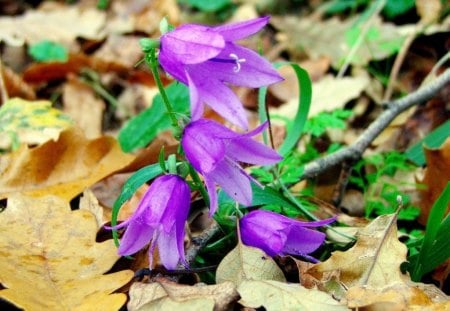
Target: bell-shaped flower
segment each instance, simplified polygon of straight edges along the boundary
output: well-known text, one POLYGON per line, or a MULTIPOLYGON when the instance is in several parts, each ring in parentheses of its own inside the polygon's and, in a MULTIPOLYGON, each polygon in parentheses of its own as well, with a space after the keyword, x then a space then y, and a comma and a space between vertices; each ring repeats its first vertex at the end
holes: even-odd
POLYGON ((308 228, 313 227, 319 227, 334 222, 336 218, 332 218, 319 221, 304 222, 295 220, 279 214, 270 211, 256 210, 245 215, 240 221, 240 229, 241 239, 244 244, 262 249, 267 254, 271 256, 292 254, 306 257, 313 261, 318 261, 307 255, 313 252, 321 246, 325 239, 325 234, 308 228))
POLYGON ((189 86, 191 107, 191 117, 193 121, 202 117, 205 103, 227 120, 247 130, 248 123, 244 109, 236 94, 231 91, 226 84, 230 84, 253 88, 264 86, 278 82, 283 79, 268 61, 253 51, 238 45, 233 42, 254 34, 268 23, 269 17, 263 17, 247 21, 215 27, 210 27, 192 24, 186 24, 162 35, 160 41, 159 61, 164 70, 176 79, 189 86))
POLYGON ((121 256, 131 255, 144 248, 150 241, 149 256, 150 269, 152 267, 154 247, 157 245, 161 262, 167 269, 175 269, 180 260, 186 266, 184 247, 185 223, 188 215, 190 204, 190 190, 188 184, 179 175, 164 175, 155 179, 144 195, 133 215, 127 221, 111 228, 113 229, 127 228, 121 240, 118 251, 121 256))
POLYGON ((252 131, 244 134, 237 133, 214 121, 205 119, 201 119, 190 123, 184 128, 181 143, 187 159, 197 171, 203 175, 208 193, 210 198, 210 216, 217 210, 218 202, 216 190, 216 184, 220 185, 225 192, 236 201, 247 206, 252 204, 251 178, 240 165, 238 162, 259 165, 270 165, 279 162, 282 158, 277 152, 261 143, 250 138, 260 133, 268 126, 266 122, 252 131))

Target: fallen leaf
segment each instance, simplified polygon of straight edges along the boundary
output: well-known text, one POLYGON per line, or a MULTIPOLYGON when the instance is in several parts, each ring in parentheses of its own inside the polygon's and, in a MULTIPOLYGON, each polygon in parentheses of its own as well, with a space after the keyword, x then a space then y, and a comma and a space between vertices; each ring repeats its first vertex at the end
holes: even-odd
POLYGON ((57 42, 69 47, 74 42, 77 36, 88 39, 101 39, 105 35, 102 31, 106 21, 106 13, 94 8, 88 8, 81 10, 78 6, 56 5, 53 8, 44 10, 27 10, 24 15, 11 17, 3 15, 0 19, 0 28, 2 31, 0 34, 0 41, 4 41, 9 45, 22 45, 26 43, 33 44, 45 40, 57 42))
POLYGON ((91 140, 86 139, 80 129, 71 128, 61 133, 57 141, 49 141, 35 148, 30 148, 24 145, 14 152, 0 158, 0 198, 5 198, 15 192, 20 191, 35 197, 51 194, 70 200, 91 185, 119 170, 132 162, 134 156, 122 152, 117 142, 114 138, 106 136, 91 140))
POLYGON ((103 209, 100 205, 99 202, 92 191, 88 189, 85 189, 82 196, 80 199, 79 208, 81 210, 85 210, 91 212, 94 216, 97 222, 98 228, 102 227, 106 222, 110 221, 110 219, 105 219, 103 209))
MULTIPOLYGON (((448 139, 443 143, 439 149, 429 149, 425 148, 425 154, 427 166, 425 170, 424 177, 420 184, 425 184, 428 188, 420 191, 420 201, 419 205, 421 209, 421 213, 418 219, 419 222, 424 225, 427 223, 429 213, 434 203, 444 189, 447 183, 450 179, 450 138, 446 138, 448 139)), ((447 209, 446 213, 450 212, 450 204, 447 209)))
POLYGON ((7 289, 0 290, 0 296, 21 308, 33 310, 118 310, 126 301, 126 294, 111 294, 132 279, 133 273, 129 270, 106 274, 120 257, 112 240, 96 243, 97 224, 94 217, 90 212, 83 210, 71 211, 68 203, 60 198, 52 196, 37 198, 28 197, 21 194, 14 194, 9 197, 7 207, 0 215, 0 247, 3 260, 0 269, 1 284, 7 289))
POLYGON ((10 149, 19 144, 38 145, 52 139, 56 140, 59 136, 60 132, 72 126, 73 123, 68 116, 64 114, 59 110, 52 108, 52 103, 46 100, 34 101, 27 101, 20 98, 12 98, 2 105, 0 109, 0 149, 10 149))
POLYGON ((129 311, 158 310, 176 310, 180 308, 183 310, 213 310, 218 311, 225 310, 229 310, 230 304, 239 297, 238 296, 234 284, 230 282, 226 282, 216 285, 198 285, 194 286, 182 285, 159 278, 157 282, 148 284, 142 283, 135 283, 131 286, 129 294, 130 300, 127 306, 129 311))
POLYGON ((442 8, 442 4, 440 0, 417 0, 416 3, 416 7, 418 15, 421 17, 421 22, 424 24, 429 24, 434 22, 438 20, 441 14, 442 8))
POLYGON ((330 274, 338 273, 342 289, 346 289, 345 301, 350 308, 364 308, 368 310, 409 310, 414 307, 429 307, 439 302, 435 303, 430 295, 421 288, 420 283, 413 283, 407 274, 401 274, 400 265, 406 260, 407 248, 397 238, 396 216, 392 214, 378 217, 368 225, 357 233, 357 241, 355 245, 345 252, 335 251, 327 261, 317 264, 307 271, 324 283, 322 287, 327 288, 330 274))
MULTIPOLYGON (((368 77, 364 75, 353 77, 336 78, 330 75, 328 75, 319 81, 312 84, 312 100, 308 117, 311 117, 323 111, 330 111, 339 108, 343 108, 346 103, 353 99, 358 97, 364 89, 368 86, 369 82, 368 77)), ((298 98, 294 98, 277 108, 271 108, 270 113, 273 115, 285 116, 290 118, 295 115, 298 109, 298 98)))
POLYGON ((14 97, 18 97, 29 100, 36 100, 36 95, 34 89, 23 80, 22 77, 17 74, 12 70, 3 64, 2 65, 2 73, 5 84, 6 92, 10 98, 14 97))
MULTIPOLYGON (((345 59, 349 54, 356 39, 360 35, 361 31, 354 18, 343 21, 336 17, 323 21, 319 21, 315 18, 310 17, 284 16, 281 17, 273 16, 270 21, 282 34, 283 41, 287 42, 288 48, 293 55, 298 54, 298 51, 304 51, 313 59, 326 56, 331 59, 333 67, 339 68, 345 59)), ((414 30, 414 25, 397 26, 391 23, 383 23, 381 17, 375 17, 363 43, 358 49, 350 63, 356 65, 364 66, 371 60, 379 60, 385 58, 399 50, 406 35, 414 30)))
POLYGON ((255 308, 264 307, 267 311, 284 310, 319 310, 323 311, 346 310, 350 310, 335 300, 328 294, 315 289, 307 289, 297 284, 288 284, 271 280, 263 280, 253 281, 245 280, 238 287, 238 291, 241 296, 239 303, 246 307, 255 308))
POLYGON ((400 272, 400 266, 406 259, 407 247, 398 240, 396 224, 392 222, 396 219, 395 215, 385 215, 378 217, 368 225, 358 231, 356 244, 347 251, 335 251, 329 259, 312 267, 309 271, 310 274, 321 276, 326 272, 340 271, 340 281, 348 288, 359 285, 363 285, 377 288, 396 283, 402 283, 408 278, 400 272))
POLYGON ((282 271, 271 257, 267 255, 261 250, 257 248, 247 246, 239 241, 237 246, 223 258, 218 267, 216 273, 216 283, 220 283, 230 281, 237 286, 245 280, 274 280, 284 282, 286 281, 282 271))
POLYGON ((75 122, 84 132, 87 138, 96 138, 101 136, 102 132, 102 127, 103 115, 105 108, 105 104, 103 100, 96 95, 93 89, 76 78, 72 77, 63 85, 63 111, 72 118, 75 122))

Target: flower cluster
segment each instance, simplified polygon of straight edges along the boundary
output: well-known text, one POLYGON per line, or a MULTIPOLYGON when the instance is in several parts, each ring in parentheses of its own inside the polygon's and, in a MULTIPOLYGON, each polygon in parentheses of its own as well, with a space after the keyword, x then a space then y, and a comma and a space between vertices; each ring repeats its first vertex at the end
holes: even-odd
MULTIPOLYGON (((243 205, 248 206, 252 204, 252 177, 242 168, 240 163, 259 165, 272 165, 283 159, 277 152, 252 138, 266 129, 267 122, 251 131, 244 133, 237 133, 217 122, 203 118, 204 104, 208 105, 225 119, 244 130, 248 130, 248 123, 242 103, 228 86, 229 84, 254 88, 265 86, 281 81, 281 77, 269 62, 254 52, 235 43, 236 41, 254 34, 268 23, 269 17, 263 17, 244 22, 215 27, 209 27, 191 24, 182 26, 161 36, 158 57, 160 65, 168 74, 189 87, 191 110, 191 121, 184 128, 181 139, 181 144, 186 158, 192 167, 203 176, 210 202, 210 216, 216 212, 218 205, 216 186, 218 185, 233 199, 243 205)), ((150 243, 149 260, 151 268, 154 246, 158 246, 161 262, 168 269, 175 269, 180 262, 186 265, 184 250, 184 225, 188 215, 190 200, 190 189, 184 178, 169 170, 171 174, 161 176, 155 179, 144 196, 133 216, 112 229, 126 228, 119 249, 120 255, 131 255, 150 243)), ((308 223, 302 223, 274 213, 257 211, 249 213, 240 222, 243 242, 261 248, 271 256, 279 254, 307 254, 318 248, 325 238, 323 233, 304 228, 318 226, 329 223, 334 220, 308 223)))

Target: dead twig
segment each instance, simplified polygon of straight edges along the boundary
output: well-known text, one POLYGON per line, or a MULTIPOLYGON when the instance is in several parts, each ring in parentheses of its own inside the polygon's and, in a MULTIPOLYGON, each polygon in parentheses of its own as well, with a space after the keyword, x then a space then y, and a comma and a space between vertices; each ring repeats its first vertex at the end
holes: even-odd
POLYGON ((341 163, 347 160, 356 160, 360 159, 364 151, 377 136, 389 125, 391 121, 401 113, 411 107, 431 99, 440 90, 450 82, 450 69, 448 69, 433 81, 425 85, 414 92, 402 98, 388 102, 384 105, 388 108, 373 122, 370 125, 354 143, 334 153, 318 159, 305 165, 303 179, 314 177, 331 167, 341 163))

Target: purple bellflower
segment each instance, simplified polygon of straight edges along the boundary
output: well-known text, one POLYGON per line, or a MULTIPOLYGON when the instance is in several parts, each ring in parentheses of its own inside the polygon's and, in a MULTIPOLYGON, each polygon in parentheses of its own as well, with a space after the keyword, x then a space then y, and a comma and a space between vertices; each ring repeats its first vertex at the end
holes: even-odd
POLYGON ((301 255, 317 263, 317 259, 306 255, 313 252, 321 246, 325 239, 325 234, 307 227, 319 227, 334 222, 336 218, 332 218, 319 221, 306 222, 298 221, 270 211, 257 210, 249 213, 240 220, 240 227, 241 239, 244 244, 262 249, 270 256, 291 254, 294 255, 301 255))
POLYGON ((155 179, 140 202, 134 214, 126 221, 112 228, 113 229, 127 228, 122 238, 118 251, 121 256, 131 255, 143 248, 151 241, 151 245, 149 251, 149 263, 152 268, 154 247, 158 246, 159 254, 162 264, 169 270, 175 269, 180 260, 186 266, 184 247, 185 223, 187 218, 190 205, 190 189, 186 182, 179 175, 164 175, 155 179))
POLYGON ((245 129, 249 127, 244 109, 239 99, 224 83, 254 88, 264 86, 284 80, 272 66, 269 62, 253 51, 238 45, 233 42, 254 34, 268 23, 270 17, 263 17, 243 22, 214 27, 191 24, 184 25, 161 36, 160 45, 159 61, 164 70, 176 79, 189 86, 191 107, 191 117, 193 121, 202 117, 205 103, 230 122, 245 129))
POLYGON ((214 121, 204 119, 200 119, 190 123, 184 129, 181 142, 186 157, 195 169, 203 175, 208 193, 210 198, 210 216, 217 210, 218 204, 217 194, 215 188, 216 184, 220 185, 225 192, 232 198, 238 202, 246 206, 251 205, 252 201, 251 178, 243 169, 238 162, 242 162, 259 165, 268 165, 278 163, 282 158, 277 152, 261 143, 250 138, 260 133, 268 126, 267 122, 261 125, 252 131, 244 134, 237 133, 214 121))

